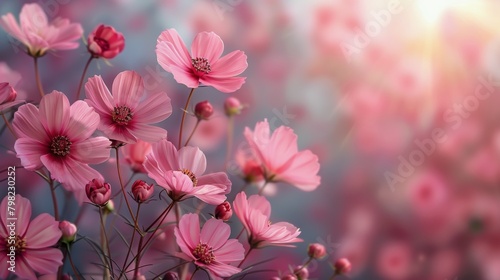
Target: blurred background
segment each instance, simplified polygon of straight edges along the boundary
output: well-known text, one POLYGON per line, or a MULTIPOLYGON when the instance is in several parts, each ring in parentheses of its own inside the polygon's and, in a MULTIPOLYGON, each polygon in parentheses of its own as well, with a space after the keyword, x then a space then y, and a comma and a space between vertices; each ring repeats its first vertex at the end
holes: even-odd
MULTIPOLYGON (((267 117, 273 129, 283 125, 292 127, 299 136, 299 149, 312 149, 320 158, 322 183, 315 192, 306 193, 283 183, 267 189, 267 197, 272 202, 272 221, 287 221, 301 228, 304 241, 295 248, 268 248, 252 253, 248 264, 269 258, 275 260, 257 266, 262 270, 272 270, 262 274, 249 275, 244 279, 263 279, 284 274, 307 259, 307 245, 316 241, 327 246, 328 257, 312 263, 309 269, 311 279, 326 279, 334 273, 330 264, 339 257, 348 257, 354 270, 338 279, 477 279, 500 280, 500 94, 500 36, 499 23, 500 0, 332 0, 292 1, 275 0, 113 1, 79 0, 5 1, 0 2, 0 14, 13 13, 17 19, 23 3, 38 2, 51 18, 62 17, 82 24, 86 36, 100 23, 111 25, 124 34, 126 42, 125 51, 107 64, 100 60, 92 63, 87 76, 101 75, 109 87, 118 72, 133 69, 143 75, 148 92, 166 91, 172 99, 173 115, 161 124, 168 130, 170 139, 177 139, 177 130, 188 90, 157 64, 155 51, 156 39, 163 29, 176 28, 188 46, 198 31, 214 31, 224 40, 226 53, 238 49, 247 53, 249 67, 242 75, 248 77, 243 87, 232 95, 248 106, 235 120, 234 147, 229 165, 224 166, 227 120, 223 112, 223 102, 228 95, 207 87, 196 90, 192 104, 208 99, 219 112, 200 129, 191 142, 207 153, 209 171, 226 170, 231 176, 233 187, 229 202, 243 186, 234 155, 238 148, 245 148, 242 131, 267 117)), ((45 91, 61 90, 73 100, 87 54, 83 41, 78 50, 50 53, 40 60, 45 91)), ((0 80, 14 83, 21 99, 38 102, 32 59, 22 52, 22 47, 3 31, 0 35, 0 80)), ((43 212, 53 213, 47 184, 35 175, 19 168, 17 172, 17 192, 33 201, 33 217, 43 212)), ((165 229, 165 235, 148 259, 154 266, 143 269, 143 274, 148 278, 176 263, 165 253, 172 244, 171 232, 165 229)), ((78 266, 84 271, 97 271, 95 253, 83 242, 74 246, 78 266)), ((3 130, 0 168, 4 179, 7 166, 21 164, 12 152, 14 139, 3 130)), ((90 207, 78 227, 81 235, 97 234, 96 213, 90 207)), ((114 154, 110 161, 96 167, 118 189, 114 154)), ((74 200, 70 197, 64 205, 63 219, 76 220, 77 212, 74 200)), ((158 200, 151 204, 150 212, 161 213, 166 202, 158 200)), ((184 204, 184 211, 195 210, 197 203, 192 199, 184 204)), ((233 236, 242 228, 238 220, 232 217, 233 236)), ((214 207, 208 206, 201 210, 208 218, 214 207)), ((61 189, 57 196, 62 202, 66 195, 61 189)), ((114 246, 123 246, 117 237, 114 246)), ((140 173, 133 178, 148 178, 140 173)), ((133 175, 128 169, 124 177, 133 175)))

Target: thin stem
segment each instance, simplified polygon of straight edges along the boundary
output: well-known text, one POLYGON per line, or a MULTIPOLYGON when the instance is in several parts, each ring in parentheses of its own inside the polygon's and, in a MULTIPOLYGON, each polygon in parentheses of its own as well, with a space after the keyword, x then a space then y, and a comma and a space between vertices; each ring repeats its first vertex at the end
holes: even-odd
POLYGON ((132 218, 134 222, 134 224, 137 230, 138 230, 137 220, 134 216, 130 205, 128 201, 127 195, 125 191, 125 187, 123 183, 122 174, 121 176, 119 154, 118 148, 115 148, 116 153, 116 157, 117 169, 120 185, 122 192, 124 198, 130 215, 132 218))
MULTIPOLYGON (((123 274, 124 273, 126 269, 125 267, 126 265, 131 252, 135 237, 136 232, 135 228, 134 230, 131 239, 126 257, 124 261, 122 271, 119 276, 118 279, 120 279, 123 274)), ((136 215, 137 219, 139 217, 139 213, 141 204, 139 203, 137 208, 136 215)))
POLYGON ((198 126, 201 121, 201 120, 202 119, 198 118, 196 123, 192 131, 185 144, 183 145, 186 146, 187 146, 195 132, 198 127, 198 126))
POLYGON ((104 252, 104 257, 106 264, 103 277, 105 279, 110 279, 110 271, 113 271, 112 267, 111 254, 110 248, 109 245, 109 240, 106 232, 104 218, 105 220, 105 215, 103 215, 103 208, 99 206, 99 212, 101 228, 101 245, 102 249, 104 252))
MULTIPOLYGON (((54 217, 56 221, 59 221, 59 216, 58 207, 57 198, 55 192, 54 186, 53 185, 54 182, 51 178, 49 184, 49 185, 51 192, 52 199, 54 211, 54 217)), ((50 179, 50 176, 49 177, 50 179)))
POLYGON ((10 123, 5 116, 3 112, 1 113, 0 113, 2 116, 3 120, 4 120, 7 127, 14 137, 15 138, 17 139, 18 138, 16 133, 15 132, 13 128, 10 124, 10 123))
POLYGON ((68 244, 66 249, 69 261, 73 271, 75 275, 77 280, 80 280, 79 274, 74 264, 73 260, 71 256, 71 252, 69 246, 68 244))
POLYGON ((76 96, 76 100, 79 100, 79 98, 81 90, 83 83, 83 81, 86 75, 86 73, 91 62, 94 57, 91 55, 87 61, 86 63, 81 77, 79 83, 76 96))
POLYGON ((229 161, 231 155, 233 138, 234 123, 234 119, 232 115, 231 115, 227 118, 229 118, 228 122, 227 139, 227 143, 226 158, 225 165, 227 168, 227 165, 229 161))
POLYGON ((297 269, 299 271, 308 266, 309 264, 309 263, 314 259, 310 257, 304 264, 297 269))
POLYGON ((268 180, 266 180, 264 184, 261 188, 258 193, 258 195, 262 195, 262 194, 264 190, 264 189, 270 181, 268 180))
POLYGON ((134 279, 138 279, 139 275, 139 267, 141 259, 142 254, 140 252, 141 247, 143 246, 144 236, 141 236, 139 242, 138 247, 138 251, 136 257, 136 262, 134 272, 134 279))
POLYGON ((44 95, 44 92, 40 77, 38 67, 38 57, 35 56, 34 59, 35 77, 36 82, 37 86, 39 92, 41 97, 45 96, 44 95))
POLYGON ((243 259, 242 261, 241 259, 241 261, 237 267, 240 268, 238 267, 242 267, 241 266, 247 258, 252 250, 255 248, 251 247, 250 247, 248 251, 246 253, 243 259))
POLYGON ((184 108, 183 115, 182 115, 180 127, 179 134, 178 149, 182 148, 181 147, 182 141, 183 127, 185 118, 189 104, 195 88, 192 88, 190 92, 184 108))
POLYGON ((196 267, 196 268, 192 274, 190 278, 190 280, 193 280, 194 278, 195 273, 199 270, 199 267, 196 267))

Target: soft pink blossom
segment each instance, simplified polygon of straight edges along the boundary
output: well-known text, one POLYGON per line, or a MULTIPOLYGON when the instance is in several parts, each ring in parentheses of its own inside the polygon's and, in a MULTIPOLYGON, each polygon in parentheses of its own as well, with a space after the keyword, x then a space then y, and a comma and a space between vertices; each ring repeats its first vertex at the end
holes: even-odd
POLYGON ((95 28, 95 29, 88 37, 88 45, 87 47, 90 53, 96 58, 102 57, 108 59, 113 58, 123 51, 125 45, 125 41, 124 37, 122 33, 116 31, 113 27, 101 24, 95 28))
POLYGON ((1 17, 0 21, 0 25, 8 33, 26 46, 28 54, 32 56, 41 56, 50 50, 66 50, 78 48, 78 41, 83 34, 83 30, 80 24, 76 23, 72 23, 67 19, 57 18, 50 22, 43 10, 37 3, 31 3, 23 5, 20 15, 20 24, 17 23, 13 15, 9 13, 1 17))
POLYGON ((178 245, 186 256, 182 256, 187 260, 191 260, 199 267, 205 269, 217 279, 221 277, 229 277, 241 271, 241 269, 231 265, 228 263, 240 261, 244 258, 244 249, 242 244, 236 239, 229 239, 231 228, 221 220, 213 219, 206 221, 200 232, 199 216, 196 214, 186 214, 181 217, 178 227, 174 228, 174 232, 178 245))
POLYGON ((234 211, 244 226, 249 236, 249 241, 252 247, 277 246, 284 246, 293 247, 295 246, 290 244, 303 241, 302 239, 298 238, 301 232, 298 228, 291 224, 286 222, 271 223, 270 218, 271 210, 271 206, 269 202, 265 197, 258 195, 253 195, 248 198, 244 192, 237 194, 233 204, 234 211))
POLYGON ((167 131, 159 127, 149 125, 151 124, 161 122, 171 115, 172 109, 169 98, 166 93, 160 92, 148 95, 145 95, 143 78, 134 71, 125 71, 118 74, 114 80, 112 87, 112 95, 100 76, 95 76, 89 79, 85 86, 87 99, 85 101, 97 111, 101 118, 99 129, 105 133, 110 139, 117 140, 127 143, 135 143, 140 139, 149 142, 156 142, 167 137, 167 131))
POLYGON ((201 84, 208 86, 212 86, 222 92, 228 93, 233 92, 239 89, 245 81, 245 77, 236 77, 240 74, 248 67, 247 58, 243 51, 234 51, 222 57, 224 46, 223 42, 219 36, 212 32, 202 32, 197 35, 194 40, 191 47, 191 54, 189 53, 185 44, 175 29, 169 29, 162 32, 157 40, 157 44, 156 51, 158 63, 167 71, 172 73, 177 82, 185 85, 190 88, 196 88, 201 84))
POLYGON ((308 254, 310 258, 319 259, 320 259, 326 256, 327 254, 325 246, 319 243, 313 243, 308 246, 308 254))
POLYGON ((58 267, 62 265, 63 254, 59 249, 55 248, 62 234, 59 228, 59 224, 53 217, 46 213, 41 214, 31 221, 32 210, 30 201, 20 195, 16 195, 14 200, 15 206, 15 212, 8 211, 8 205, 9 197, 7 196, 3 199, 0 205, 0 216, 1 220, 0 231, 0 278, 6 279, 9 272, 8 267, 8 260, 11 258, 7 255, 11 252, 10 248, 15 246, 15 274, 22 279, 36 279, 35 273, 44 274, 52 274, 57 272, 58 267), (11 230, 9 218, 18 218, 15 221, 15 239, 9 239, 11 230))
POLYGON ((0 113, 5 110, 9 108, 24 102, 24 100, 16 100, 17 94, 15 90, 10 84, 6 82, 2 82, 1 84, 0 82, 0 113))
POLYGON ((351 264, 349 260, 345 258, 340 258, 334 263, 334 267, 337 274, 344 274, 350 272, 352 268, 351 264))
POLYGON ((146 172, 143 166, 144 161, 146 156, 151 150, 151 144, 147 142, 143 141, 139 139, 136 143, 132 144, 128 144, 124 146, 120 149, 125 158, 126 161, 134 172, 145 173, 146 172))
POLYGON ((144 202, 150 198, 154 192, 154 185, 152 184, 148 184, 144 181, 139 179, 134 182, 132 186, 132 194, 135 200, 136 201, 141 203, 144 202))
POLYGON ((228 178, 226 173, 222 172, 211 173, 203 175, 206 169, 207 164, 205 155, 199 148, 188 146, 182 148, 178 151, 170 141, 163 140, 152 145, 152 152, 146 156, 144 166, 148 173, 148 176, 156 181, 159 185, 167 190, 170 196, 175 200, 182 200, 194 196, 207 203, 214 205, 218 205, 226 200, 226 194, 230 192, 231 188, 231 182, 228 178))
POLYGON ((317 174, 319 170, 320 166, 318 162, 318 157, 309 150, 298 151, 297 142, 297 136, 290 127, 280 126, 271 135, 269 124, 266 119, 264 122, 260 122, 256 124, 254 131, 252 131, 247 127, 244 133, 248 143, 252 150, 255 156, 262 165, 264 169, 265 178, 269 181, 278 182, 285 182, 294 185, 300 189, 306 191, 310 191, 314 190, 319 186, 321 178, 317 174))
POLYGON ((84 187, 91 179, 103 177, 99 173, 88 165, 102 163, 109 158, 110 141, 103 137, 90 137, 96 129, 99 123, 99 115, 83 101, 77 101, 70 106, 68 99, 62 92, 54 91, 42 98, 38 108, 32 104, 26 104, 20 107, 14 116, 13 127, 19 137, 16 141, 14 147, 21 164, 28 170, 37 170, 45 166, 53 178, 60 182, 68 190, 74 192, 77 199, 81 204, 85 199, 84 187))

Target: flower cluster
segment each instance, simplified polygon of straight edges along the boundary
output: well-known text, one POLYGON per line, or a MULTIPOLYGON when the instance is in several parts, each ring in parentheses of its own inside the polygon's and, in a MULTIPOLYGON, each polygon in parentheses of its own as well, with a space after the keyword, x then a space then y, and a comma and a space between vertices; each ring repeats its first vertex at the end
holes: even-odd
MULTIPOLYGON (((105 77, 96 74, 85 81, 90 62, 96 59, 113 59, 125 49, 125 36, 113 27, 100 24, 88 35, 86 49, 90 56, 82 74, 75 96, 55 90, 45 93, 36 62, 49 52, 76 49, 83 34, 82 25, 58 18, 50 22, 40 6, 34 3, 23 5, 19 25, 11 13, 1 17, 0 26, 25 46, 25 52, 35 60, 35 80, 41 98, 32 102, 17 99, 16 90, 7 82, 0 83, 0 111, 3 115, 13 110, 13 121, 3 118, 13 134, 15 154, 23 168, 40 176, 47 184, 52 200, 52 215, 45 212, 30 222, 31 205, 29 200, 19 195, 3 199, 1 205, 2 268, 6 265, 7 252, 15 251, 17 269, 2 269, 2 278, 11 273, 20 278, 33 279, 37 277, 73 277, 81 279, 101 274, 104 279, 158 279, 187 279, 202 269, 212 280, 259 272, 255 265, 245 266, 252 251, 272 246, 293 247, 302 240, 300 228, 288 222, 271 222, 271 203, 263 194, 268 185, 286 183, 304 191, 314 191, 320 184, 318 157, 309 150, 299 151, 296 135, 290 127, 280 126, 271 133, 268 121, 258 122, 253 131, 247 127, 244 132, 251 155, 239 159, 241 179, 230 180, 228 174, 210 160, 201 148, 190 144, 193 135, 201 125, 218 118, 228 117, 228 158, 232 157, 230 144, 233 120, 247 107, 234 97, 229 97, 223 104, 225 115, 217 115, 211 101, 206 100, 190 106, 194 90, 203 91, 206 86, 225 93, 233 93, 243 86, 246 78, 240 76, 247 68, 247 55, 239 50, 224 55, 223 40, 213 32, 200 32, 193 40, 190 53, 176 29, 164 30, 157 39, 156 54, 159 65, 179 83, 189 88, 189 95, 183 109, 178 133, 162 124, 173 112, 170 98, 183 98, 160 90, 150 91, 145 85, 145 80, 138 72, 127 70, 118 73, 109 87, 105 77), (82 246, 93 249, 100 263, 95 266, 76 267, 74 250, 82 250, 82 246), (233 192, 235 183, 260 183, 259 194, 248 196, 245 191, 233 192), (185 118, 192 118, 197 123, 184 143, 185 118), (17 226, 10 230, 6 214, 15 205, 17 226), (66 212, 72 206, 79 211, 76 218, 66 212), (237 223, 242 225, 240 233, 231 238, 237 223), (213 209, 212 218, 204 214, 204 206, 213 209), (80 101, 80 92, 83 87, 86 97, 80 101), (89 227, 79 226, 90 220, 89 227), (233 211, 239 221, 233 221, 233 211), (162 250, 169 255, 157 254, 162 250), (90 207, 97 211, 84 211, 90 207), (193 210, 190 201, 197 205, 193 210), (128 181, 123 174, 130 174, 128 181)), ((325 249, 316 244, 309 247, 308 253, 311 259, 325 257, 325 249)), ((305 280, 309 275, 307 262, 298 266, 293 275, 305 280)), ((351 266, 344 261, 335 264, 334 275, 347 273, 351 266)), ((20 187, 19 192, 26 193, 27 189, 20 187)))

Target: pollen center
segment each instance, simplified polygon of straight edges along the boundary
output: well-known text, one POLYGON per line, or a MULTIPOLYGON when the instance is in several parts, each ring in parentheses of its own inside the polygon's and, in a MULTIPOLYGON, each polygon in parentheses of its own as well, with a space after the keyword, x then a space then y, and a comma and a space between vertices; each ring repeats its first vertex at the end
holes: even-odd
POLYGON ((26 239, 24 238, 22 238, 18 235, 14 236, 10 236, 5 238, 6 246, 6 248, 14 247, 15 248, 14 251, 19 254, 19 253, 24 252, 26 247, 27 247, 26 239))
POLYGON ((198 57, 196 58, 192 58, 192 66, 199 72, 203 72, 207 74, 211 72, 211 68, 210 64, 206 58, 202 58, 198 57))
POLYGON ((119 125, 126 126, 132 119, 133 115, 130 108, 126 106, 121 106, 117 107, 114 107, 114 109, 112 113, 112 118, 113 122, 119 125))
POLYGON ((182 169, 181 172, 189 177, 193 183, 193 187, 196 187, 198 181, 194 173, 188 169, 182 169))
POLYGON ((63 157, 69 154, 70 152, 70 148, 72 144, 68 137, 59 135, 59 136, 54 137, 51 141, 50 146, 50 152, 55 156, 63 157))
POLYGON ((213 249, 206 244, 204 243, 199 243, 196 247, 192 252, 193 256, 197 258, 199 260, 198 261, 202 262, 207 265, 215 261, 215 256, 213 253, 213 249))
POLYGON ((109 42, 101 38, 94 38, 94 40, 99 46, 102 50, 102 51, 106 51, 110 49, 110 47, 109 42))

